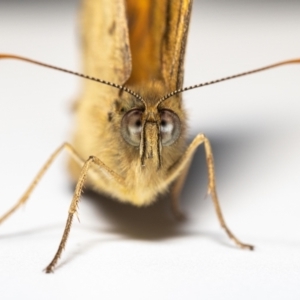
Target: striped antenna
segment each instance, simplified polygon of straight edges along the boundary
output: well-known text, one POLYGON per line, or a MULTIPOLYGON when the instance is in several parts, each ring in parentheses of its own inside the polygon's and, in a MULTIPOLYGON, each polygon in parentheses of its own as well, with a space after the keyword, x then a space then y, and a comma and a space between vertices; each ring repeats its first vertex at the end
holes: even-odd
POLYGON ((163 102, 173 96, 184 92, 190 90, 214 84, 232 79, 256 73, 284 65, 300 63, 300 59, 299 58, 297 59, 287 60, 263 67, 249 71, 230 76, 215 80, 207 82, 194 85, 180 89, 176 90, 165 95, 157 102, 156 107, 157 107, 163 102))
POLYGON ((122 91, 124 91, 133 96, 138 100, 142 102, 145 106, 145 108, 147 107, 145 102, 143 98, 141 96, 125 86, 116 84, 115 83, 104 80, 72 71, 66 69, 51 65, 41 62, 24 57, 11 54, 1 54, 0 52, 0 59, 14 59, 23 61, 35 64, 44 67, 60 71, 80 77, 86 79, 101 83, 118 89, 122 91))

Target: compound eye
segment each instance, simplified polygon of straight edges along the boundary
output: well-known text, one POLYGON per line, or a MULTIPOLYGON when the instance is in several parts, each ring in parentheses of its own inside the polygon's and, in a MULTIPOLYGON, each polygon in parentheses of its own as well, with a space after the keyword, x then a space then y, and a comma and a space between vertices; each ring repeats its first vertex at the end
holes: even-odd
POLYGON ((178 116, 173 112, 169 110, 161 110, 160 113, 161 122, 160 125, 161 141, 164 146, 168 146, 174 143, 178 138, 180 134, 181 129, 180 120, 178 116))
POLYGON ((135 109, 126 113, 123 117, 121 124, 121 132, 123 137, 128 144, 135 146, 139 146, 141 138, 142 124, 142 116, 143 112, 141 110, 135 109))

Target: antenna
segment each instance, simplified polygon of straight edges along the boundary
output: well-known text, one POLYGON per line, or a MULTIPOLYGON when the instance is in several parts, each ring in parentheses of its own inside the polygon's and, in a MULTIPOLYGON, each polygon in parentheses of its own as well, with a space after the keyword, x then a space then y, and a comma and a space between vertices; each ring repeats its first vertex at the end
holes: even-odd
POLYGON ((283 61, 263 67, 237 74, 219 79, 206 82, 190 86, 180 89, 176 90, 165 95, 160 99, 156 105, 157 107, 163 102, 173 96, 184 92, 190 90, 210 85, 229 80, 236 78, 241 77, 255 73, 256 73, 267 70, 277 67, 289 64, 293 64, 300 63, 300 58, 296 58, 298 59, 294 59, 283 61))
POLYGON ((86 79, 104 84, 118 89, 122 91, 124 91, 133 96, 144 104, 146 109, 147 106, 144 100, 141 96, 125 86, 116 84, 115 83, 104 80, 90 76, 86 75, 76 72, 59 67, 48 64, 31 59, 24 57, 16 55, 10 54, 1 54, 0 52, 0 59, 14 59, 23 61, 41 66, 70 74, 86 79))

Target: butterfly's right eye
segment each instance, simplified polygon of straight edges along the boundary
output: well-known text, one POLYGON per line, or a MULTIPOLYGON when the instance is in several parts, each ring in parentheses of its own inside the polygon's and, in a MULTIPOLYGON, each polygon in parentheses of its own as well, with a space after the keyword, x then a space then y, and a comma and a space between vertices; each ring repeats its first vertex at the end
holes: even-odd
POLYGON ((121 124, 121 132, 123 137, 128 144, 135 146, 139 146, 141 138, 142 124, 142 116, 143 112, 141 110, 135 109, 126 113, 123 117, 121 124))

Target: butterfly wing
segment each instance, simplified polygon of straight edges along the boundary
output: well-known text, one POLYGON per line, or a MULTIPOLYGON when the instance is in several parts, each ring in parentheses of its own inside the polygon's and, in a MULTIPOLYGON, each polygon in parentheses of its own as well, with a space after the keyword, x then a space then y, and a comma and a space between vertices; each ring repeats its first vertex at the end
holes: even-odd
POLYGON ((83 3, 81 19, 82 24, 81 31, 83 50, 83 61, 84 73, 95 77, 114 82, 118 84, 123 84, 129 77, 131 73, 131 56, 129 44, 128 29, 125 8, 123 0, 85 0, 83 3))
MULTIPOLYGON (((181 88, 183 83, 183 74, 184 58, 189 24, 192 4, 192 0, 145 0, 141 1, 131 0, 83 0, 82 17, 83 63, 84 73, 120 84, 126 84, 140 87, 145 82, 151 80, 163 80, 169 90, 181 88)), ((90 82, 85 84, 89 86, 90 82)))
POLYGON ((168 89, 174 90, 182 87, 183 81, 183 74, 184 58, 192 4, 192 0, 161 0, 143 1, 127 0, 126 6, 127 10, 129 33, 132 57, 132 73, 128 83, 132 85, 140 85, 144 82, 150 80, 163 80, 168 89))

